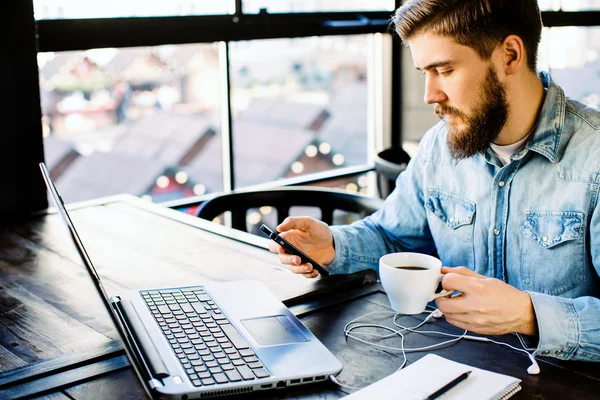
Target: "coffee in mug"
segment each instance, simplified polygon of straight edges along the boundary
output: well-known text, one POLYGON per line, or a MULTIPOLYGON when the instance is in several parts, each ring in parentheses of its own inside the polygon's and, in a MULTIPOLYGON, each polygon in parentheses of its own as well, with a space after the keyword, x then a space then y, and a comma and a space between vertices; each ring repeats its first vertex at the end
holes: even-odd
POLYGON ((435 292, 443 276, 441 272, 442 262, 433 256, 419 253, 402 252, 388 254, 381 257, 379 263, 379 273, 381 282, 388 297, 393 310, 402 314, 420 314, 425 310, 427 303, 439 297, 449 295, 451 292, 445 290, 439 293, 435 292))

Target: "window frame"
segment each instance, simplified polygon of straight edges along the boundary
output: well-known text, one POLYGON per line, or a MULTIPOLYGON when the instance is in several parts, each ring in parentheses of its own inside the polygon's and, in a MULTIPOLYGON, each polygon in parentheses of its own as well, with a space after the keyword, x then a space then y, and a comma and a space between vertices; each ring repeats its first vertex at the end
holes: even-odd
MULTIPOLYGON (((402 144, 401 51, 402 45, 391 28, 390 18, 393 13, 389 11, 317 12, 311 13, 243 14, 242 0, 235 0, 236 10, 234 14, 215 16, 184 16, 123 18, 34 20, 33 0, 7 0, 1 7, 8 22, 7 31, 2 40, 4 50, 12 50, 14 43, 13 36, 21 36, 19 43, 36 50, 15 60, 13 68, 7 75, 12 77, 21 76, 26 73, 31 84, 16 96, 20 88, 10 87, 7 94, 16 98, 28 97, 23 104, 39 104, 39 88, 36 52, 51 52, 111 47, 115 48, 172 44, 223 42, 227 44, 232 41, 277 38, 294 38, 316 36, 346 35, 380 33, 393 35, 391 62, 391 119, 384 142, 398 148, 402 144), (35 28, 35 35, 30 34, 35 28)), ((18 211, 27 213, 47 207, 44 185, 36 168, 31 168, 31 164, 43 161, 43 141, 41 124, 39 107, 33 109, 19 111, 19 118, 33 119, 32 125, 25 130, 15 127, 4 147, 10 155, 9 167, 27 162, 25 172, 8 174, 8 184, 13 186, 18 211), (28 188, 22 186, 21 181, 31 182, 28 188), (19 201, 27 205, 19 208, 19 201)), ((542 11, 543 27, 574 26, 599 26, 600 11, 542 11)), ((366 164, 277 182, 277 185, 305 184, 337 177, 363 173, 374 169, 372 164, 366 164)), ((4 213, 6 206, 15 209, 15 203, 0 203, 0 212, 4 213)), ((231 108, 227 107, 227 118, 231 122, 231 108)), ((187 198, 178 203, 194 202, 194 198, 187 198)), ((401 5, 402 0, 395 0, 395 10, 401 5)), ((232 172, 234 161, 232 157, 229 161, 232 172)), ((235 187, 231 174, 231 186, 225 190, 235 187)), ((229 139, 229 154, 233 156, 229 139)), ((228 88, 228 102, 231 94, 228 88)))
MULTIPOLYGON (((229 43, 234 41, 285 38, 299 38, 315 36, 336 36, 361 34, 390 33, 390 12, 327 12, 284 14, 242 14, 242 0, 236 0, 236 14, 220 16, 187 16, 49 20, 36 20, 38 35, 38 52, 74 51, 95 48, 114 48, 144 46, 153 46, 166 44, 209 43, 218 42, 221 56, 224 65, 222 94, 227 94, 221 108, 226 112, 220 119, 222 123, 221 131, 224 166, 223 171, 223 188, 225 192, 236 189, 233 164, 234 162, 231 107, 231 85, 229 73, 229 43), (131 31, 136 32, 136 36, 124 34, 131 31)), ((323 174, 315 174, 277 181, 278 186, 320 181, 331 178, 367 172, 374 169, 370 162, 358 167, 354 166, 327 171, 323 174)), ((177 204, 196 201, 203 196, 196 196, 173 202, 177 204)), ((398 46, 396 53, 400 54, 400 44, 395 40, 392 46, 398 46)))
POLYGON ((36 21, 38 34, 39 52, 85 50, 92 48, 150 46, 169 44, 207 43, 262 39, 378 33, 388 33, 390 12, 333 12, 326 13, 268 14, 206 16, 140 17, 89 19, 43 20, 36 21))

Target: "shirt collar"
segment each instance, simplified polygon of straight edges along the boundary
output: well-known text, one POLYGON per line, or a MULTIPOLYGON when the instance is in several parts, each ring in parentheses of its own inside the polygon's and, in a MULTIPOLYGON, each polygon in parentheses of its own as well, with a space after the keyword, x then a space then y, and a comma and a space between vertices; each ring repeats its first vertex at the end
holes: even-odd
POLYGON ((537 124, 533 135, 524 148, 515 155, 514 158, 521 158, 529 150, 534 151, 544 156, 554 163, 558 162, 560 158, 559 147, 562 132, 564 127, 566 107, 566 100, 564 92, 559 86, 554 83, 549 74, 545 72, 541 72, 539 76, 542 83, 547 92, 537 124))

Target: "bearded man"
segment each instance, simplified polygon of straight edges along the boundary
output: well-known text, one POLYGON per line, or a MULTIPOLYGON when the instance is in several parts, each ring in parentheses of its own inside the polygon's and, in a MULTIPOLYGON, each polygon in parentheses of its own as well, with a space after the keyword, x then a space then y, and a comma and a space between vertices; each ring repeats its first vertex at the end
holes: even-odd
MULTIPOLYGON (((436 251, 444 265, 443 288, 461 294, 435 300, 450 324, 481 334, 501 335, 511 332, 522 334, 536 354, 564 359, 600 361, 600 112, 568 98, 547 72, 536 72, 537 51, 542 29, 541 16, 536 0, 410 0, 397 10, 394 19, 396 31, 411 51, 415 67, 424 74, 425 100, 442 120, 426 133, 407 169, 398 178, 395 189, 378 212, 351 225, 330 227, 309 217, 288 218, 277 228, 286 238, 333 273, 349 273, 366 268, 378 269, 378 258, 387 253, 405 251, 425 253, 436 251)), ((316 278, 318 272, 274 243, 269 246, 293 272, 316 278)))

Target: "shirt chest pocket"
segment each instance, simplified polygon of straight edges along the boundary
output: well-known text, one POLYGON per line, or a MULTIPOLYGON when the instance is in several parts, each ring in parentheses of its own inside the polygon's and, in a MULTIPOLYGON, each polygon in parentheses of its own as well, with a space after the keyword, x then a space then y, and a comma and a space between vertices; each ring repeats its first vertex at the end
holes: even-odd
POLYGON ((572 289, 585 281, 584 248, 584 216, 583 212, 565 211, 527 211, 522 233, 521 270, 522 280, 525 286, 537 292, 553 295, 559 295, 572 289))
POLYGON ((434 237, 439 236, 448 236, 456 237, 466 242, 472 243, 473 239, 473 225, 475 214, 475 203, 456 195, 436 189, 430 189, 428 198, 426 201, 425 206, 431 215, 428 219, 430 228, 434 237))

